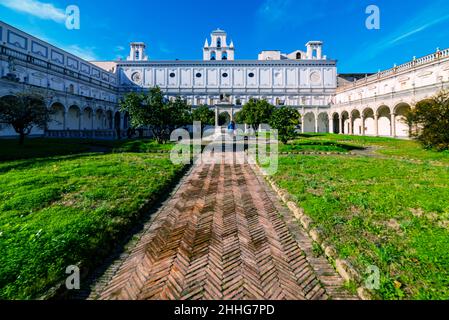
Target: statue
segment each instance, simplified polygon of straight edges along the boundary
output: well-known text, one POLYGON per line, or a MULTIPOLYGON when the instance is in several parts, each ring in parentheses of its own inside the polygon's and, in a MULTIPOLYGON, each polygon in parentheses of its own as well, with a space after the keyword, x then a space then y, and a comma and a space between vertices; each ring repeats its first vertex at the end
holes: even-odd
POLYGON ((8 62, 9 74, 14 74, 14 73, 16 70, 15 61, 14 63, 14 59, 11 55, 8 59, 8 62))
POLYGON ((9 72, 2 78, 12 81, 17 82, 21 81, 20 80, 15 73, 16 71, 16 66, 14 60, 14 58, 10 56, 8 59, 8 66, 9 72))

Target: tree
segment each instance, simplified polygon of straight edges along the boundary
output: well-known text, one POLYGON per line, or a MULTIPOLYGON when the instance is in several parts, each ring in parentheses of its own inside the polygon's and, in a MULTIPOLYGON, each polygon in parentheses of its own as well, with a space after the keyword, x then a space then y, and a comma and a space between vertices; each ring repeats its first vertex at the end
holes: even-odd
POLYGON ((11 125, 19 136, 19 144, 23 145, 25 137, 29 135, 34 127, 45 129, 50 119, 51 112, 49 110, 46 106, 43 97, 32 93, 23 93, 16 96, 7 96, 0 99, 0 123, 11 125))
POLYGON ((245 122, 245 118, 243 110, 242 110, 238 112, 234 115, 234 118, 237 123, 244 124, 245 122))
POLYGON ((261 124, 268 124, 273 113, 275 109, 275 107, 267 102, 266 100, 250 99, 243 107, 239 113, 238 120, 252 126, 256 132, 261 124))
POLYGON ((285 106, 281 106, 281 107, 275 110, 272 115, 270 120, 270 124, 272 128, 278 130, 278 137, 282 143, 287 144, 289 140, 293 139, 296 135, 296 127, 300 121, 300 113, 296 109, 289 107, 285 106))
POLYGON ((227 112, 223 112, 219 114, 218 118, 219 126, 228 125, 231 120, 230 116, 227 112))
POLYGON ((434 148, 441 151, 445 150, 449 150, 449 130, 446 129, 449 128, 449 91, 442 91, 431 99, 425 100, 416 104, 415 108, 413 109, 408 117, 415 125, 419 129, 413 134, 426 148, 434 148))
POLYGON ((170 140, 170 135, 173 130, 188 124, 191 120, 190 109, 186 101, 178 97, 173 101, 169 101, 165 99, 159 87, 151 88, 148 93, 129 93, 120 101, 121 111, 126 111, 130 114, 131 124, 134 128, 149 126, 158 143, 165 143, 170 140))
POLYGON ((211 110, 210 109, 207 105, 203 105, 193 110, 192 115, 193 121, 200 121, 201 123, 201 131, 203 132, 206 126, 209 125, 214 125, 215 123, 215 112, 211 110))

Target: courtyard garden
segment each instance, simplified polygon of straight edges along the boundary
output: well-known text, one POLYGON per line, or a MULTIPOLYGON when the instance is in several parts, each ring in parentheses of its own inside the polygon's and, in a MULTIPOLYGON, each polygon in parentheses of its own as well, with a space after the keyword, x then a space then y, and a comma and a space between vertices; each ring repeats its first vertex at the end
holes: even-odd
POLYGON ((91 270, 101 263, 128 234, 150 207, 162 197, 180 177, 184 168, 172 164, 166 151, 169 145, 160 146, 152 141, 130 141, 126 142, 28 139, 22 147, 15 141, 0 139, 0 253, 0 299, 27 299, 39 297, 66 278, 65 270, 68 265, 80 265, 82 271, 91 270))
POLYGON ((314 222, 314 226, 321 230, 327 242, 334 245, 340 258, 348 260, 361 275, 371 266, 380 268, 380 289, 373 291, 376 299, 449 299, 449 152, 438 152, 424 149, 416 141, 382 138, 316 134, 303 136, 286 146, 280 145, 280 151, 289 151, 297 149, 318 151, 318 155, 281 154, 279 160, 279 170, 275 177, 277 184, 288 192, 296 202, 314 222), (352 149, 350 154, 342 154, 340 149, 352 149))

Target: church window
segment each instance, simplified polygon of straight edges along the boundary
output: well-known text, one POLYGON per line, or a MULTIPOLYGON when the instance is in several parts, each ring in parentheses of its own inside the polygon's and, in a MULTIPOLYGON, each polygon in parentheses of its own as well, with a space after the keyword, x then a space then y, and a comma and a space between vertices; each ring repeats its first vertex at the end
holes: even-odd
POLYGON ((222 60, 228 60, 228 57, 227 52, 224 52, 222 58, 222 60))
POLYGON ((139 60, 140 56, 140 54, 138 50, 135 55, 136 56, 136 60, 139 60))
POLYGON ((216 60, 216 54, 217 53, 213 52, 211 54, 211 60, 216 60))
POLYGON ((296 59, 299 59, 297 60, 301 59, 301 54, 299 51, 296 55, 296 59))
POLYGON ((202 76, 202 74, 200 73, 196 73, 196 77, 198 78, 201 78, 202 76))
POLYGON ((254 78, 255 74, 254 73, 250 73, 248 75, 250 78, 254 78))
POLYGON ((170 73, 170 77, 173 78, 177 75, 174 73, 170 73))
POLYGON ((229 77, 228 76, 228 73, 224 73, 221 75, 225 78, 229 77))
POLYGON ((217 38, 217 48, 221 48, 221 38, 217 38))

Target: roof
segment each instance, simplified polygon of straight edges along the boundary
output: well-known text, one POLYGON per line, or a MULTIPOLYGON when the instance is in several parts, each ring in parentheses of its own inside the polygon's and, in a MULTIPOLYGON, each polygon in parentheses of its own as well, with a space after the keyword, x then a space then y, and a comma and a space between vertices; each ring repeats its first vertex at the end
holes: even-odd
POLYGON ((225 31, 218 28, 211 33, 213 34, 226 34, 226 32, 225 31))

